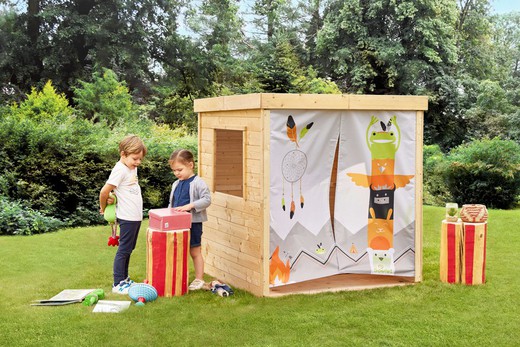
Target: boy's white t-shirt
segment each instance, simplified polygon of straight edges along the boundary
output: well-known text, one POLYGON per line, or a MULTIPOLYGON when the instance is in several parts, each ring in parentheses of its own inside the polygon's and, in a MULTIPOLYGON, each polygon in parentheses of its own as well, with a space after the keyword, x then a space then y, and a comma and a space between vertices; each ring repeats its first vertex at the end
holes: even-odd
POLYGON ((116 211, 116 218, 131 221, 142 221, 143 217, 143 202, 140 187, 138 183, 137 168, 132 170, 130 169, 120 161, 118 161, 112 170, 107 182, 109 184, 116 186, 115 193, 117 198, 116 211))

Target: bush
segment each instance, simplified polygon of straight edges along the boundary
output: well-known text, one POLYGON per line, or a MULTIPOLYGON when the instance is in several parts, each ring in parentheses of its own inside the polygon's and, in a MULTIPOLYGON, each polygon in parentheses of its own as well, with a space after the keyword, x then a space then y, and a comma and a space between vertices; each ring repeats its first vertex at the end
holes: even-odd
POLYGON ((511 208, 516 204, 520 191, 520 145, 513 141, 502 140, 495 138, 475 141, 465 144, 453 149, 446 158, 447 163, 444 175, 447 184, 456 202, 460 204, 480 203, 492 208, 511 208))
POLYGON ((39 212, 26 207, 17 202, 9 201, 6 197, 0 196, 0 235, 30 235, 54 231, 63 226, 63 223, 59 220, 55 218, 45 216, 39 212))
MULTIPOLYGON (((98 193, 108 178, 111 170, 119 159, 118 142, 129 133, 137 134, 143 139, 149 150, 139 170, 140 182, 143 192, 144 209, 165 207, 174 177, 168 165, 168 158, 172 151, 179 147, 185 147, 196 153, 197 140, 195 136, 187 136, 183 130, 171 130, 166 126, 160 127, 145 119, 136 119, 131 122, 115 122, 110 129, 107 119, 98 122, 74 116, 74 109, 61 104, 60 112, 50 113, 44 110, 53 109, 52 103, 44 103, 46 108, 30 108, 24 103, 0 110, 0 137, 3 141, 0 145, 0 193, 8 197, 13 201, 22 201, 30 208, 38 211, 44 216, 50 216, 60 220, 71 226, 105 223, 98 211, 98 193)), ((55 91, 47 91, 46 100, 60 99, 51 95, 55 91)), ((30 100, 36 104, 43 104, 36 100, 30 100)))
POLYGON ((443 205, 447 202, 453 199, 449 189, 444 179, 443 174, 446 164, 445 156, 438 145, 425 145, 423 149, 423 190, 424 194, 423 199, 423 203, 431 205, 443 205))
POLYGON ((72 114, 73 109, 69 107, 69 105, 65 95, 56 93, 55 89, 52 85, 51 81, 48 81, 41 90, 43 91, 38 91, 34 88, 24 101, 18 106, 15 104, 14 108, 19 108, 19 113, 25 117, 37 121, 44 121, 50 119, 54 119, 59 115, 67 116, 72 114))

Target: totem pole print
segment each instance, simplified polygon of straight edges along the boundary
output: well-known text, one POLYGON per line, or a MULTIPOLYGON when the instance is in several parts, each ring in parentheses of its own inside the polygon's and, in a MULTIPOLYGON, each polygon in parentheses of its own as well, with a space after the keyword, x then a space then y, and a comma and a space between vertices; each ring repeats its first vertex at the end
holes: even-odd
POLYGON ((346 173, 356 185, 370 189, 368 212, 367 241, 372 273, 388 274, 393 272, 393 239, 394 205, 394 194, 396 189, 406 186, 414 176, 410 175, 394 175, 395 157, 400 145, 401 133, 395 115, 386 123, 373 116, 366 130, 366 142, 371 154, 371 175, 367 175, 352 173, 346 173), (385 265, 390 260, 392 264, 391 268, 385 265))

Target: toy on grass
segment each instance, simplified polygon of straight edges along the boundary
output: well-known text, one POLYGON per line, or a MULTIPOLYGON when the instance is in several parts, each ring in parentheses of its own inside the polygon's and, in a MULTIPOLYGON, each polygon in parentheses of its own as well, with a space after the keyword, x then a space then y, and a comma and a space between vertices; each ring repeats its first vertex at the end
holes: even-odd
POLYGON ((150 302, 156 300, 158 296, 157 290, 151 285, 144 283, 137 283, 132 285, 129 289, 128 294, 132 300, 136 301, 136 306, 144 306, 146 302, 150 302))
POLYGON ((103 300, 105 296, 103 289, 96 289, 85 297, 83 301, 83 305, 87 306, 91 306, 95 304, 100 300, 103 300))
POLYGON ((222 297, 226 297, 234 294, 234 293, 233 289, 226 284, 221 282, 217 280, 215 280, 211 282, 211 292, 218 295, 222 297))
POLYGON ((107 245, 110 246, 119 246, 119 237, 117 234, 116 208, 117 197, 112 193, 110 193, 109 197, 113 199, 113 201, 111 204, 107 204, 104 213, 104 219, 110 224, 112 232, 111 236, 109 237, 107 245))

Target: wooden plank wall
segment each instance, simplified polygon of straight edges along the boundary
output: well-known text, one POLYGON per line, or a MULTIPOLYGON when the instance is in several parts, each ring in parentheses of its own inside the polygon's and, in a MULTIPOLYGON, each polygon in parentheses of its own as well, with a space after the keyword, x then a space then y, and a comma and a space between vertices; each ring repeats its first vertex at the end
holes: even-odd
POLYGON ((256 295, 263 296, 263 227, 264 209, 262 139, 263 134, 261 113, 260 109, 235 111, 199 113, 200 133, 199 161, 201 177, 208 183, 212 192, 212 203, 208 210, 208 222, 204 223, 203 252, 206 273, 232 285, 249 291, 256 295), (244 189, 241 194, 230 194, 219 190, 218 173, 221 168, 232 174, 234 170, 243 172, 244 189), (227 153, 227 145, 230 139, 226 135, 236 136, 240 131, 243 137, 242 164, 238 164, 237 158, 216 162, 220 158, 233 157, 233 154, 227 153))

